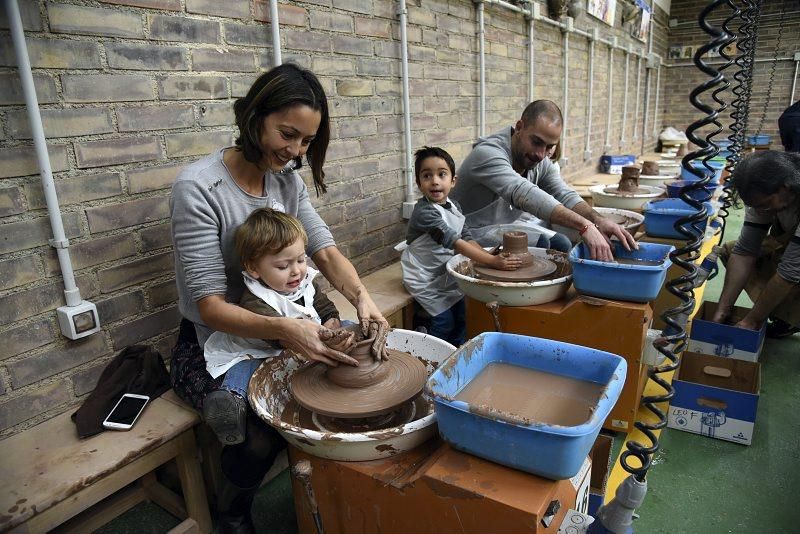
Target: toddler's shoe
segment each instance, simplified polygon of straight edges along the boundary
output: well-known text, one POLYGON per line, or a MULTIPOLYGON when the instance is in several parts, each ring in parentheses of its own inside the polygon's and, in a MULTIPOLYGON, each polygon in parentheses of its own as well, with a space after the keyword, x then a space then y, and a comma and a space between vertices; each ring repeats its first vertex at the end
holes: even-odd
POLYGON ((239 395, 228 390, 221 389, 209 393, 203 400, 203 413, 204 419, 214 432, 223 445, 233 445, 244 442, 246 427, 247 401, 239 395))

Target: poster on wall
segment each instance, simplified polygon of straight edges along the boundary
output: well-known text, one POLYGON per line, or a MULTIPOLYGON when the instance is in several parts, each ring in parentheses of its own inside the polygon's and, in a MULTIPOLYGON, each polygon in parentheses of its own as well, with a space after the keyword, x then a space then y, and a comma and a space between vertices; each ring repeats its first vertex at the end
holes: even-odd
POLYGON ((652 12, 650 7, 645 0, 636 0, 636 6, 639 10, 637 22, 633 26, 633 30, 632 35, 642 41, 646 41, 650 28, 652 12))
POLYGON ((615 20, 616 8, 616 0, 587 0, 587 12, 591 15, 601 20, 607 24, 613 26, 615 20))

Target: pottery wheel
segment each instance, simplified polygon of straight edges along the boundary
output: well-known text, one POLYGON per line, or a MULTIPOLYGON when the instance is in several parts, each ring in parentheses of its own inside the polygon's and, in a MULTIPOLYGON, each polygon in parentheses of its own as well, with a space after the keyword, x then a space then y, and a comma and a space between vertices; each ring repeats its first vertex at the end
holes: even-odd
POLYGON ((634 190, 628 191, 619 191, 617 185, 604 188, 603 192, 606 194, 623 197, 629 197, 634 196, 638 194, 650 194, 653 192, 649 189, 638 187, 634 190))
POLYGON ((533 262, 529 265, 518 269, 514 271, 501 270, 479 265, 474 265, 475 270, 482 278, 491 280, 511 282, 524 282, 543 277, 552 273, 557 269, 557 265, 553 261, 537 257, 533 257, 533 262))
POLYGON ((290 384, 290 391, 300 405, 312 411, 326 416, 342 418, 364 418, 386 413, 420 393, 427 378, 426 366, 418 359, 408 354, 389 349, 388 359, 380 365, 388 367, 382 381, 360 388, 342 387, 330 381, 325 375, 327 368, 325 364, 317 363, 304 368, 294 375, 290 384))
POLYGON ((629 218, 623 215, 619 214, 609 214, 604 217, 616 224, 622 225, 626 225, 630 222, 629 218))

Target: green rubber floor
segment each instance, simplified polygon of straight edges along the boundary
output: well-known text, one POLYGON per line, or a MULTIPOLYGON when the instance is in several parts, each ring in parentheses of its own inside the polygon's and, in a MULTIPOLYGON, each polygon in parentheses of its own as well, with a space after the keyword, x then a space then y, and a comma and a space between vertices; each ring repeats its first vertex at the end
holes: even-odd
MULTIPOLYGON (((645 534, 788 533, 800 532, 800 334, 787 339, 767 341, 762 354, 762 385, 753 443, 750 447, 669 429, 662 431, 661 447, 648 476, 649 491, 634 526, 636 532, 645 534)), ((297 530, 288 471, 284 472, 259 491, 252 511, 258 532, 294 534, 297 530)), ((100 533, 162 533, 178 524, 176 519, 155 505, 146 503, 137 506, 105 526, 100 533)), ((719 276, 707 283, 704 299, 717 301, 725 274, 723 270, 719 276)), ((733 211, 729 217, 726 236, 730 239, 738 235, 742 222, 742 211, 733 211)), ((744 294, 737 304, 751 306, 744 294)), ((621 439, 616 439, 615 452, 621 445, 621 439)))

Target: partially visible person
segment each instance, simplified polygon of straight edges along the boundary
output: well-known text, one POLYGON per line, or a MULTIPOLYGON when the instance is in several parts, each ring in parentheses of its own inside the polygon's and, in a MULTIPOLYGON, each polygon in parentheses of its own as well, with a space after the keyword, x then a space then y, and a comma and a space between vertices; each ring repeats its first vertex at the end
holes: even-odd
POLYGON ((424 147, 415 153, 415 170, 416 182, 423 196, 416 204, 409 220, 406 239, 407 245, 401 256, 404 286, 414 298, 415 314, 414 327, 427 326, 428 333, 459 347, 464 342, 466 333, 464 296, 456 282, 446 271, 446 263, 457 252, 479 263, 503 270, 514 270, 522 264, 518 258, 490 254, 474 241, 469 231, 464 224, 465 219, 457 203, 449 198, 450 191, 456 183, 455 164, 449 153, 438 147, 424 147))
POLYGON ((745 220, 741 233, 736 242, 725 243, 721 257, 726 267, 725 279, 717 310, 713 318, 714 322, 729 322, 734 305, 742 290, 746 291, 755 304, 746 316, 736 323, 740 328, 759 329, 769 317, 767 335, 774 338, 791 335, 799 331, 800 327, 800 219, 800 153, 766 151, 754 153, 739 162, 730 179, 733 188, 745 204, 745 220))
POLYGON ((780 137, 785 151, 794 152, 800 152, 800 99, 784 111, 778 120, 780 137))
MULTIPOLYGON (((308 266, 305 251, 309 239, 298 218, 269 208, 260 208, 251 213, 235 234, 235 245, 244 269, 242 273, 245 287, 239 303, 243 308, 263 316, 296 318, 313 321, 332 331, 321 334, 327 345, 344 353, 353 345, 353 332, 338 329, 342 326, 337 309, 320 288, 316 277, 319 272, 308 266)), ((277 339, 249 339, 216 330, 204 344, 205 367, 213 379, 224 376, 220 389, 211 392, 204 399, 203 407, 205 420, 223 444, 236 444, 244 441, 246 429, 246 403, 249 380, 263 359, 283 355, 284 348, 277 339), (243 408, 234 412, 219 408, 238 403, 243 408)))
MULTIPOLYGON (((202 412, 205 398, 221 387, 222 377, 212 378, 206 369, 203 346, 214 330, 252 339, 275 339, 301 357, 331 365, 350 364, 351 358, 325 344, 325 328, 313 321, 281 317, 267 317, 237 305, 244 290, 243 269, 234 245, 234 232, 252 211, 266 206, 298 217, 309 238, 306 253, 334 287, 352 303, 367 337, 374 337, 373 354, 376 359, 385 357, 385 340, 390 327, 372 300, 353 267, 336 246, 329 229, 312 206, 306 185, 296 169, 307 163, 318 195, 326 191, 323 169, 330 137, 330 121, 327 97, 317 77, 310 71, 287 62, 259 76, 245 95, 232 105, 239 133, 234 146, 223 147, 185 167, 174 181, 170 203, 171 227, 174 247, 178 304, 182 319, 170 364, 173 389, 183 399, 202 412)), ((246 439, 241 444, 224 446, 220 462, 225 484, 217 504, 219 513, 218 530, 222 533, 255 532, 250 509, 257 489, 285 442, 279 433, 259 418, 247 403, 246 439)), ((230 403, 216 405, 219 410, 237 412, 243 408, 237 398, 231 397, 230 403)))
MULTIPOLYGON (((573 190, 563 181, 557 166, 548 156, 555 157, 563 127, 563 119, 559 107, 550 100, 537 100, 528 105, 515 125, 487 137, 479 139, 458 170, 460 183, 453 193, 453 198, 463 206, 467 226, 480 244, 492 245, 482 238, 496 225, 513 223, 527 212, 551 224, 557 224, 577 230, 588 248, 593 259, 608 261, 613 259, 610 237, 615 236, 626 249, 637 248, 635 240, 623 227, 597 213, 573 190)), ((551 239, 541 238, 536 245, 566 251, 571 247, 570 239, 558 233, 551 239)))

